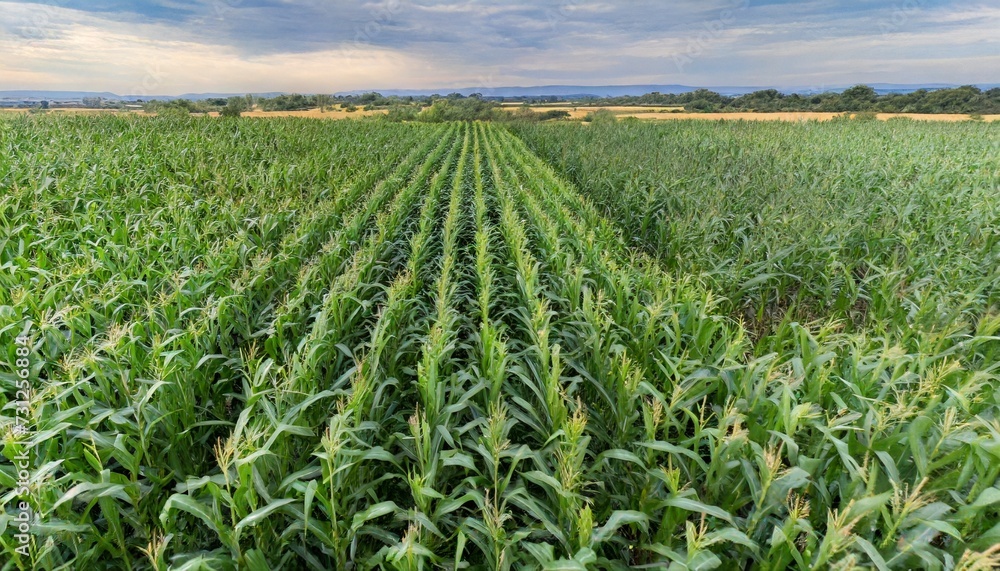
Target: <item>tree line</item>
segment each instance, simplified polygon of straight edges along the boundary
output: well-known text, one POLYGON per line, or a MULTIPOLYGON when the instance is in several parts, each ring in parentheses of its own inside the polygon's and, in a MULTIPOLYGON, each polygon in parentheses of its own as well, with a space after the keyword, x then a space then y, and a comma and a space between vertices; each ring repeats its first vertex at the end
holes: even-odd
MULTIPOLYGON (((654 106, 675 107, 687 112, 794 112, 964 114, 1000 114, 1000 88, 985 90, 972 86, 933 90, 922 89, 909 93, 878 94, 871 86, 858 85, 841 92, 829 92, 809 95, 783 93, 774 89, 762 90, 739 96, 727 96, 705 89, 676 94, 654 92, 639 96, 628 96, 559 101, 585 107, 620 106, 654 106)), ((267 111, 327 110, 337 108, 350 112, 358 110, 388 110, 388 120, 434 122, 458 120, 543 120, 564 118, 569 115, 564 111, 552 110, 535 112, 526 105, 512 113, 502 110, 498 98, 487 98, 480 94, 465 96, 457 94, 422 96, 385 96, 376 92, 350 95, 324 95, 285 94, 269 98, 248 96, 199 100, 148 101, 143 104, 146 111, 160 113, 201 113, 218 112, 224 116, 235 116, 252 109, 267 111)), ((548 103, 558 98, 545 98, 548 103)))
POLYGON ((679 94, 650 93, 640 96, 628 96, 591 99, 581 103, 594 106, 617 105, 623 106, 642 105, 676 106, 690 112, 732 112, 745 111, 768 112, 798 111, 833 112, 870 112, 936 114, 948 113, 965 114, 1000 114, 1000 88, 985 90, 972 86, 933 90, 922 89, 909 93, 892 93, 880 95, 871 86, 857 85, 839 93, 831 92, 810 95, 782 93, 774 89, 762 90, 739 96, 727 96, 705 89, 679 94))

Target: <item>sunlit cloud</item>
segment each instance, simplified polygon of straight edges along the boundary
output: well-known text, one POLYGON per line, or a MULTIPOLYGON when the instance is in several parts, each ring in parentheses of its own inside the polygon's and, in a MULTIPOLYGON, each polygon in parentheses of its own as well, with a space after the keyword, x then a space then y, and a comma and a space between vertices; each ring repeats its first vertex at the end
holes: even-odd
POLYGON ((605 84, 652 83, 699 85, 845 85, 858 82, 927 83, 1000 83, 1000 8, 992 4, 910 0, 893 5, 865 0, 850 2, 820 0, 804 2, 728 0, 618 3, 565 0, 534 2, 391 0, 357 3, 316 0, 42 0, 0 2, 0 89, 65 89, 157 94, 264 91, 332 92, 372 88, 452 88, 483 85, 605 84))

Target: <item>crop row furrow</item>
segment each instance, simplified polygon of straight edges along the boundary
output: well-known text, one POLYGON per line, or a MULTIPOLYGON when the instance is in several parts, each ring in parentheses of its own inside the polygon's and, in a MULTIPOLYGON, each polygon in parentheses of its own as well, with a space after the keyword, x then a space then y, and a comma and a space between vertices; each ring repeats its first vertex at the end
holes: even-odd
MULTIPOLYGON (((220 517, 230 516, 229 529, 237 530, 239 521, 249 516, 260 502, 301 494, 306 484, 301 480, 321 467, 295 471, 301 457, 330 444, 316 435, 316 426, 327 421, 329 416, 328 402, 353 392, 347 383, 358 373, 355 345, 364 345, 366 325, 381 298, 381 280, 388 275, 392 254, 407 224, 407 215, 425 188, 431 171, 438 163, 451 138, 446 135, 409 182, 376 217, 370 231, 359 226, 366 216, 358 218, 358 247, 331 279, 328 291, 313 309, 315 318, 301 335, 302 341, 287 348, 288 353, 276 360, 264 355, 247 355, 247 371, 244 380, 244 407, 231 434, 217 444, 227 462, 219 465, 224 482, 230 477, 255 491, 217 508, 220 517), (262 440, 266 454, 259 463, 253 453, 262 440), (252 479, 263 473, 271 485, 254 486, 252 479), (253 468, 250 473, 240 469, 245 463, 253 468), (270 389, 274 384, 281 388, 276 394, 270 389)), ((424 202, 434 203, 442 173, 447 171, 458 148, 453 143, 451 153, 444 160, 437 176, 431 178, 431 189, 424 202)), ((224 531, 219 533, 219 541, 238 561, 249 555, 242 552, 233 536, 224 531)), ((274 522, 275 539, 281 531, 291 533, 287 527, 274 522)), ((174 501, 181 502, 192 495, 199 490, 187 490, 174 501)), ((300 532, 316 532, 315 528, 296 528, 300 532)), ((334 417, 329 430, 336 429, 334 417)), ((390 303, 397 299, 390 291, 390 303)), ((342 401, 340 407, 355 401, 342 401)))

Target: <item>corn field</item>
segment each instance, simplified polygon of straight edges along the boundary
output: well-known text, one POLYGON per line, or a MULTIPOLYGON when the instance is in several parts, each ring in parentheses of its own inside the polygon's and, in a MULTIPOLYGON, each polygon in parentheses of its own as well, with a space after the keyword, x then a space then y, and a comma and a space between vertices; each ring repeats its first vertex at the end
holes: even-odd
POLYGON ((1 569, 559 569, 890 569, 987 570, 1000 565, 1000 317, 1000 152, 992 126, 703 124, 505 127, 487 123, 416 124, 358 121, 23 117, 0 121, 0 319, 3 455, 0 471, 1 569), (16 536, 24 500, 32 511, 28 548, 16 536), (26 497, 15 465, 26 455, 32 460, 26 497), (19 367, 29 371, 30 398, 23 397, 19 367))

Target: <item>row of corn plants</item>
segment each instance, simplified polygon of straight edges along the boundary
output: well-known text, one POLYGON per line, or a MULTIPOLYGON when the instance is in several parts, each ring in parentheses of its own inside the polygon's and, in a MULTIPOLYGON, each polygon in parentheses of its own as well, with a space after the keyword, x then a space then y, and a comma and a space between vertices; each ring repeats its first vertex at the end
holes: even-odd
POLYGON ((5 272, 4 333, 12 334, 27 326, 36 331, 34 376, 41 382, 33 409, 35 453, 41 458, 64 458, 63 462, 49 462, 33 479, 38 489, 36 511, 49 533, 26 567, 54 566, 66 558, 84 563, 114 555, 126 559, 148 543, 164 500, 163 492, 201 470, 210 456, 209 436, 236 407, 230 383, 221 382, 218 365, 240 357, 229 340, 247 328, 241 322, 251 307, 264 308, 269 297, 299 271, 303 260, 337 225, 337 212, 357 206, 357 200, 407 149, 405 134, 373 131, 355 144, 331 144, 310 124, 289 122, 281 134, 267 124, 240 126, 249 133, 218 133, 220 126, 207 122, 153 124, 124 121, 67 120, 17 123, 4 129, 5 139, 25 161, 8 164, 10 185, 17 187, 42 163, 31 152, 37 130, 46 130, 59 166, 72 165, 81 134, 97 137, 106 131, 105 147, 95 146, 102 161, 84 159, 72 170, 64 168, 57 182, 47 181, 21 203, 11 203, 5 220, 22 233, 4 253, 8 269, 29 269, 5 272), (130 237, 117 246, 129 264, 80 272, 75 266, 85 245, 109 239, 80 233, 44 234, 32 220, 43 215, 26 205, 49 191, 52 208, 73 203, 72 188, 86 188, 90 205, 75 214, 83 226, 96 209, 109 217, 102 227, 130 237), (153 178, 165 176, 161 161, 171 163, 190 151, 215 164, 195 180, 185 169, 164 184, 186 188, 169 196, 178 204, 163 206, 144 199, 153 178), (173 153, 133 156, 120 181, 137 190, 132 198, 124 185, 92 185, 94 168, 109 168, 127 134, 133 148, 168 147, 173 153), (271 135, 277 165, 257 173, 227 169, 241 153, 258 154, 256 138, 271 135), (201 235, 163 231, 133 221, 172 210, 206 228, 201 235), (126 523, 109 526, 97 512, 78 511, 81 503, 100 496, 102 505, 120 499, 126 523), (92 279, 107 278, 90 297, 66 295, 54 278, 92 279), (150 243, 183 252, 173 274, 150 271, 159 264, 150 243), (315 156, 293 157, 305 166, 298 177, 279 145, 300 145, 311 140, 315 156), (134 301, 109 293, 118 284, 143 286, 134 301), (235 195, 217 200, 215 186, 225 184, 235 195), (114 206, 128 198, 132 208, 116 218, 114 206), (258 216, 280 218, 282 224, 270 223, 262 231, 258 216), (272 199, 277 183, 289 185, 279 200, 272 199), (367 153, 382 151, 384 162, 366 160, 367 153), (212 236, 217 232, 231 235, 223 242, 212 236), (101 522, 81 533, 92 518, 101 522), (175 129, 176 140, 160 138, 175 129), (103 307, 114 308, 99 322, 103 307), (36 274, 52 280, 40 285, 36 274))
MULTIPOLYGON (((644 358, 649 364, 639 377, 645 380, 656 380, 658 370, 664 374, 663 388, 673 391, 671 409, 681 404, 688 406, 701 400, 701 405, 690 412, 698 418, 712 420, 704 405, 705 397, 714 396, 717 400, 715 414, 736 412, 731 407, 747 402, 736 397, 751 387, 764 385, 781 370, 789 370, 793 376, 792 386, 799 389, 798 383, 808 383, 809 391, 785 393, 782 405, 799 412, 838 409, 838 416, 862 418, 876 414, 884 416, 883 408, 906 407, 923 412, 944 423, 944 432, 950 432, 955 412, 948 412, 959 402, 967 402, 971 391, 976 392, 984 388, 982 381, 995 378, 995 362, 988 356, 996 351, 995 338, 996 317, 984 316, 971 330, 960 324, 953 330, 922 335, 917 343, 926 354, 931 347, 944 353, 939 357, 933 354, 906 355, 902 348, 888 345, 885 339, 870 340, 843 334, 833 327, 811 332, 797 325, 787 327, 769 343, 772 349, 780 342, 780 350, 751 360, 748 345, 740 342, 741 334, 730 325, 726 327, 724 317, 710 315, 713 304, 710 294, 703 291, 690 299, 682 307, 663 312, 663 294, 647 299, 642 304, 630 303, 636 297, 621 295, 623 288, 613 286, 607 295, 617 297, 609 307, 612 320, 630 330, 625 339, 626 349, 629 340, 644 340, 648 343, 631 343, 635 348, 636 362, 641 364, 644 358), (911 395, 900 394, 901 402, 886 402, 887 388, 880 383, 882 371, 869 371, 863 368, 842 370, 837 360, 855 361, 862 360, 893 362, 897 375, 908 374, 915 380, 930 376, 935 379, 933 383, 941 383, 940 375, 933 371, 935 361, 949 360, 949 353, 972 346, 976 348, 966 352, 967 362, 948 365, 949 371, 958 374, 947 388, 939 385, 937 391, 952 391, 960 394, 957 401, 951 401, 941 394, 928 401, 911 400, 911 395), (656 347, 648 344, 649 335, 656 332, 653 327, 666 329, 667 336, 660 342, 660 358, 656 359, 656 347), (872 390, 879 391, 866 398, 876 400, 873 412, 871 400, 858 400, 857 394, 872 390), (644 326, 634 320, 643 318, 642 312, 654 319, 644 326), (840 383, 852 388, 845 394, 838 388, 840 383), (687 379, 682 376, 685 366, 691 368, 687 379), (753 376, 764 374, 761 381, 753 381, 753 376), (712 343, 713 337, 722 339, 725 343, 712 343), (849 351, 843 344, 852 341, 849 351), (833 402, 823 404, 824 396, 833 402), (867 375, 872 372, 877 373, 873 379, 867 375), (811 366, 803 368, 803 360, 811 366), (688 333, 681 328, 690 328, 688 333)), ((964 450, 969 472, 977 471, 984 479, 973 476, 962 481, 964 498, 951 506, 937 505, 935 519, 947 513, 960 519, 960 514, 971 515, 972 509, 969 504, 984 504, 976 517, 985 516, 990 523, 964 523, 974 541, 965 542, 966 537, 956 533, 949 535, 924 531, 922 535, 912 531, 900 538, 901 521, 896 521, 896 516, 886 516, 884 524, 890 528, 882 531, 874 522, 872 527, 877 536, 885 536, 877 549, 869 549, 865 537, 845 539, 845 544, 852 544, 859 554, 839 554, 844 560, 900 566, 933 566, 932 561, 937 561, 939 566, 955 560, 938 550, 939 544, 944 544, 956 551, 954 558, 965 554, 964 547, 987 548, 996 533, 996 508, 985 506, 994 495, 996 476, 987 466, 990 462, 982 463, 975 461, 981 450, 992 450, 995 427, 992 422, 995 401, 988 395, 981 405, 963 414, 976 439, 976 444, 964 450), (913 536, 920 540, 908 544, 913 536), (906 558, 917 558, 917 563, 906 558), (977 539, 982 531, 985 537, 977 539)), ((927 468, 935 465, 919 459, 913 463, 909 463, 912 444, 902 441, 894 454, 876 454, 875 449, 862 454, 863 447, 845 447, 843 443, 852 439, 838 437, 832 426, 817 427, 818 433, 826 437, 813 440, 828 457, 835 450, 844 466, 843 482, 833 485, 833 489, 850 488, 844 483, 854 481, 864 472, 855 472, 854 467, 866 465, 862 460, 855 460, 854 456, 877 456, 892 464, 887 470, 891 477, 879 473, 875 479, 865 478, 868 485, 865 491, 856 489, 838 502, 831 501, 827 492, 812 500, 812 505, 825 505, 829 509, 839 503, 849 505, 852 501, 860 504, 869 499, 864 496, 883 489, 883 500, 890 491, 909 486, 912 490, 928 475, 927 468), (902 471, 915 473, 908 484, 896 476, 902 471)), ((759 485, 754 481, 767 483, 769 478, 758 475, 746 483, 749 489, 729 488, 725 479, 717 483, 724 484, 698 493, 702 501, 690 505, 705 513, 713 513, 721 517, 724 512, 707 510, 705 505, 719 504, 731 509, 729 518, 740 527, 739 510, 731 510, 733 506, 745 505, 751 498, 762 503, 764 499, 750 492, 759 485), (705 497, 721 498, 705 503, 705 497)), ((797 449, 793 466, 785 466, 774 453, 789 444, 776 437, 783 427, 778 423, 769 435, 774 441, 761 443, 756 464, 778 472, 785 472, 787 477, 805 477, 805 472, 810 472, 826 484, 832 474, 827 460, 822 461, 823 471, 810 470, 808 462, 802 463, 797 449), (800 463, 803 473, 795 469, 794 463, 800 463)), ((722 468, 728 459, 719 444, 701 443, 696 439, 690 442, 689 455, 692 460, 699 450, 719 448, 718 455, 713 454, 713 462, 721 462, 719 469, 711 465, 698 467, 708 473, 700 476, 697 469, 684 474, 681 480, 690 482, 711 481, 717 470, 725 477, 727 470, 722 468)), ((725 535, 741 539, 751 537, 763 541, 772 528, 760 529, 760 522, 774 516, 768 512, 773 506, 754 506, 748 515, 749 528, 740 536, 727 529, 725 535), (755 531, 764 537, 756 538, 749 531, 755 531)), ((547 167, 539 163, 521 188, 527 188, 535 181, 542 181, 537 200, 550 202, 560 185, 552 176, 547 167)), ((830 564, 834 554, 833 544, 828 541, 816 561, 785 555, 803 566, 822 566, 830 564)), ((566 206, 584 212, 591 211, 577 193, 565 192, 566 206)), ((641 296, 656 291, 656 281, 647 282, 634 291, 641 296)), ((905 524, 918 528, 925 524, 936 528, 936 521, 922 522, 913 517, 905 524)), ((661 403, 645 413, 646 418, 662 418, 661 403)), ((740 413, 726 420, 739 427, 747 421, 740 413)), ((901 424, 890 429, 894 433, 907 432, 909 423, 896 419, 901 424)), ((601 370, 600 365, 590 365, 580 372, 583 377, 601 370)), ((592 346, 602 340, 614 340, 610 333, 591 337, 592 346)), ((595 268, 597 274, 604 276, 614 275, 605 264, 603 268, 595 268)), ((762 412, 753 417, 758 421, 773 417, 774 413, 762 412)), ((652 263, 632 258, 633 266, 648 267, 652 263)), ((570 219, 561 235, 571 235, 574 225, 570 219)), ((942 458, 936 468, 945 471, 952 466, 942 458)), ((679 465, 683 457, 668 458, 668 464, 679 465)), ((951 481, 945 478, 941 484, 946 492, 950 490, 951 481)), ((626 381, 618 393, 632 394, 626 381)), ((604 383, 615 378, 614 374, 605 373, 604 383)), ((764 428, 753 430, 757 436, 765 436, 764 428)), ((675 438, 681 433, 679 427, 669 434, 675 438)), ((682 551, 673 550, 671 556, 679 558, 682 551)), ((878 439, 865 439, 870 447, 878 439)), ((591 215, 587 215, 590 222, 599 227, 591 215)), ((809 480, 802 480, 798 485, 809 485, 809 480)), ((659 552, 667 553, 662 546, 655 549, 659 552)), ((552 217, 559 218, 560 214, 553 210, 552 217)), ((633 409, 622 404, 619 409, 633 409)), ((672 289, 684 289, 675 284, 672 289)), ((589 410, 601 410, 596 405, 589 410)), ((939 455, 944 448, 934 450, 939 455)), ((654 449, 664 444, 653 444, 654 449)), ((528 167, 522 172, 532 172, 528 167)), ((626 423, 619 429, 625 431, 626 423)), ((789 485, 787 478, 782 485, 789 485)), ((692 557, 688 549, 686 557, 692 557)), ((613 394, 614 388, 606 391, 613 394)))
MULTIPOLYGON (((179 490, 170 499, 162 515, 187 513, 216 531, 224 547, 216 559, 250 566, 259 553, 275 549, 260 538, 271 537, 280 542, 278 530, 289 531, 274 517, 260 524, 255 536, 243 540, 239 530, 292 500, 284 496, 296 482, 294 477, 303 467, 300 460, 320 443, 317 427, 325 423, 329 412, 315 412, 333 398, 345 377, 342 352, 361 328, 366 307, 377 300, 369 296, 377 289, 383 264, 388 261, 398 231, 425 182, 427 172, 440 157, 450 139, 443 137, 436 151, 423 160, 424 165, 409 176, 388 179, 378 187, 396 193, 372 225, 373 232, 365 232, 365 225, 355 222, 373 216, 371 205, 387 198, 371 199, 336 235, 336 245, 324 250, 323 262, 335 269, 327 292, 313 309, 315 317, 287 356, 275 359, 258 354, 256 340, 243 350, 247 370, 243 407, 232 433, 216 442, 214 453, 222 478, 179 490), (353 248, 351 258, 329 262, 353 248), (271 485, 253 485, 262 481, 271 485), (244 494, 231 494, 231 489, 244 494)), ((176 525, 172 518, 162 517, 171 528, 176 525)))
MULTIPOLYGON (((842 302, 826 303, 823 276, 831 250, 802 247, 773 262, 786 273, 752 283, 733 267, 666 253, 631 188, 573 185, 579 171, 617 164, 620 150, 597 152, 605 141, 637 148, 648 127, 516 127, 523 139, 490 124, 409 125, 374 122, 240 121, 81 119, 65 128, 66 158, 49 167, 37 155, 61 120, 31 118, 0 125, 16 160, 0 160, 0 178, 16 198, 4 199, 4 224, 26 238, 4 242, 2 276, 18 294, 5 299, 0 333, 5 343, 30 325, 36 390, 31 400, 32 436, 13 435, 14 377, 3 371, 4 458, 31 450, 34 520, 30 557, 20 556, 10 532, 18 513, 13 464, 0 464, 3 568, 258 569, 852 569, 987 569, 1000 563, 1000 428, 995 387, 1000 366, 1000 319, 991 308, 990 272, 958 271, 954 258, 928 257, 902 277, 873 261, 842 302), (166 176, 171 193, 128 199, 135 186, 84 174, 111 168, 124 147, 134 153, 132 167, 151 180, 166 176), (48 289, 81 274, 77 254, 60 256, 58 245, 78 237, 66 250, 83 254, 118 244, 85 288, 48 289), (61 215, 57 240, 26 222, 35 203, 61 215), (161 210, 163 232, 119 239, 149 214, 161 210), (74 333, 65 317, 92 303, 92 329, 74 333), (83 139, 97 159, 76 171, 74 148, 83 139), (75 192, 93 194, 96 206, 67 206, 75 192), (911 313, 871 324, 871 314, 903 308, 911 313), (113 265, 161 252, 165 262, 113 265), (45 167, 54 181, 31 187, 31 177, 45 167), (587 164, 565 160, 573 140, 587 164), (219 162, 221 152, 239 153, 235 166, 219 162), (800 323, 804 310, 830 318, 800 323)), ((722 125, 695 145, 706 158, 777 170, 785 159, 762 159, 782 146, 758 141, 739 156, 740 128, 722 125)), ((779 243, 778 229, 804 236, 819 227, 767 220, 773 225, 740 255, 752 257, 779 243)), ((761 193, 740 166, 725 180, 761 193)), ((816 162, 802 184, 836 179, 816 162)), ((961 240, 937 220, 927 226, 939 240, 961 240)), ((679 199, 648 192, 646 206, 679 199)), ((859 181, 875 176, 834 163, 859 181)), ((915 241, 894 263, 921 252, 915 241)), ((709 241, 708 255, 724 256, 722 245, 709 241)), ((981 217, 980 237, 988 242, 989 221, 981 217)))
POLYGON ((590 127, 577 125, 524 125, 513 128, 530 147, 578 185, 602 213, 623 229, 629 246, 655 255, 673 275, 701 274, 728 302, 728 311, 746 322, 755 336, 763 336, 784 322, 835 319, 847 326, 879 331, 908 327, 941 328, 965 314, 995 309, 1000 275, 996 261, 1000 246, 995 227, 1000 213, 995 198, 1000 182, 996 125, 965 123, 955 125, 892 121, 790 124, 778 122, 708 122, 635 123, 590 127))

